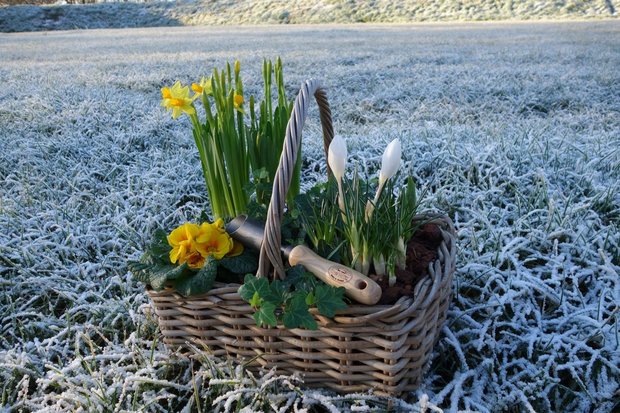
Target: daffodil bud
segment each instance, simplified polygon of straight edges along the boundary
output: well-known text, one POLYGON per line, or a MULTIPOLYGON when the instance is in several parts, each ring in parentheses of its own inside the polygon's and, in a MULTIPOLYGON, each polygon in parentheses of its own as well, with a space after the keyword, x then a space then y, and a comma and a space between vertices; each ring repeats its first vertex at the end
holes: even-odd
POLYGON ((328 163, 335 178, 340 183, 345 173, 347 158, 348 154, 347 153, 346 141, 340 136, 335 136, 330 144, 328 151, 328 163))
POLYGON ((384 183, 388 180, 394 176, 400 167, 401 161, 401 146, 400 141, 398 138, 391 141, 386 148, 383 154, 382 159, 382 164, 379 179, 380 183, 384 183))
POLYGON ((238 76, 240 72, 240 61, 238 60, 236 60, 234 64, 234 70, 235 76, 238 76))

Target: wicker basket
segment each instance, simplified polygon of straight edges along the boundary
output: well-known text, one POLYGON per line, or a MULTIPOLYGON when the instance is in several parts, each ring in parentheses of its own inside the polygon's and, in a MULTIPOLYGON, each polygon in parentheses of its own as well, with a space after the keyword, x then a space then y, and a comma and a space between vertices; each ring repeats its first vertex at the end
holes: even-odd
MULTIPOLYGON (((248 367, 255 370, 276 367, 281 374, 301 374, 307 386, 328 388, 341 392, 356 392, 372 389, 379 395, 395 395, 414 390, 418 385, 444 323, 451 296, 456 251, 454 229, 448 217, 425 218, 440 226, 443 239, 438 250, 438 259, 429 266, 429 274, 416 285, 413 297, 402 297, 393 305, 352 305, 331 320, 313 312, 319 326, 318 330, 257 327, 252 317, 253 309, 237 294, 239 284, 217 284, 207 293, 199 296, 183 297, 173 291, 146 290, 151 299, 165 343, 172 349, 206 348, 216 356, 229 356, 252 361, 248 367)), ((325 93, 316 81, 310 80, 303 84, 294 106, 288 126, 280 165, 274 181, 274 186, 259 263, 259 275, 268 274, 272 267, 279 274, 283 269, 280 247, 279 225, 283 213, 285 197, 301 139, 301 131, 306 116, 308 102, 313 94, 319 106, 326 152, 333 135, 330 112, 325 93)))

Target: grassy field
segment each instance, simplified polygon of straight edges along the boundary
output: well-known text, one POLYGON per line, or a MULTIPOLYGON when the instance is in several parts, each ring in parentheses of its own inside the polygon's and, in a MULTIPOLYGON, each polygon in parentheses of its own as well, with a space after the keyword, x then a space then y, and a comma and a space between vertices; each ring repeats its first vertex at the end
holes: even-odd
MULTIPOLYGON (((235 406, 240 411, 385 411, 391 402, 393 411, 578 412, 613 412, 620 400, 620 248, 620 24, 616 21, 559 23, 285 26, 101 30, 0 35, 0 269, 0 411, 224 411, 235 406), (329 94, 337 132, 346 138, 360 170, 376 170, 384 144, 399 136, 407 171, 416 177, 421 190, 426 190, 425 208, 447 212, 457 225, 459 242, 458 268, 448 320, 421 388, 406 401, 359 395, 341 397, 321 391, 298 391, 299 380, 271 374, 252 379, 223 359, 198 365, 169 353, 159 341, 156 323, 148 315, 145 288, 129 276, 125 261, 139 256, 156 227, 170 228, 197 217, 208 204, 188 121, 174 121, 159 107, 161 86, 194 81, 228 60, 241 59, 247 93, 260 94, 260 61, 281 55, 291 98, 304 78, 321 78, 329 94)), ((317 110, 311 110, 304 138, 304 187, 325 178, 317 110)))
POLYGON ((564 19, 586 19, 617 18, 618 0, 576 0, 562 1, 540 0, 469 0, 465 1, 449 0, 237 0, 174 0, 68 0, 67 3, 99 3, 78 5, 72 4, 40 5, 51 0, 0 0, 0 28, 0 32, 110 28, 198 25, 287 24, 364 23, 396 23, 454 21, 535 20, 564 19), (22 3, 38 3, 39 5, 21 5, 13 7, 1 7, 3 5, 14 5, 22 3))

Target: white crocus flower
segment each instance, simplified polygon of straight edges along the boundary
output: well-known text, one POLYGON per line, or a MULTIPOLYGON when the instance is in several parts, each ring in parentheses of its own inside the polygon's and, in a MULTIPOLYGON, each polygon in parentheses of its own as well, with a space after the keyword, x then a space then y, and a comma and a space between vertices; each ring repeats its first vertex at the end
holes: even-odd
POLYGON ((347 149, 346 142, 341 136, 335 136, 331 142, 328 151, 328 164, 333 174, 337 181, 339 194, 338 199, 340 209, 344 214, 344 196, 342 186, 342 180, 345 174, 347 158, 348 154, 347 149))
POLYGON ((402 152, 401 149, 401 144, 399 139, 394 139, 389 143, 384 152, 382 158, 382 165, 379 178, 380 186, 384 184, 388 180, 395 175, 399 168, 400 168, 402 152))
POLYGON ((386 182, 396 174, 400 167, 402 153, 400 140, 396 138, 389 143, 382 156, 382 164, 379 179, 379 185, 373 201, 366 204, 366 219, 369 220, 374 210, 374 207, 378 201, 382 191, 386 182))

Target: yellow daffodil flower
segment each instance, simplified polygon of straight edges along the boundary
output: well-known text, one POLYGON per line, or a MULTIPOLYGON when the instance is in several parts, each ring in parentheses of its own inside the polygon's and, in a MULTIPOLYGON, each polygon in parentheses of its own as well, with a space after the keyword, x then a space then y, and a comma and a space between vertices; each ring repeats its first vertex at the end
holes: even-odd
POLYGON ((212 95, 212 87, 211 78, 202 77, 202 78, 199 83, 192 83, 191 88, 196 94, 193 98, 195 99, 201 96, 205 91, 207 95, 212 95))
POLYGON ((244 98, 243 96, 236 93, 235 93, 233 98, 233 102, 235 109, 236 109, 240 112, 243 113, 242 105, 244 104, 244 98))
POLYGON ((161 105, 167 109, 172 111, 172 115, 173 119, 178 118, 182 113, 186 113, 192 115, 196 113, 193 103, 193 99, 189 97, 189 86, 182 86, 178 80, 171 88, 166 87, 162 88, 162 100, 161 105))

